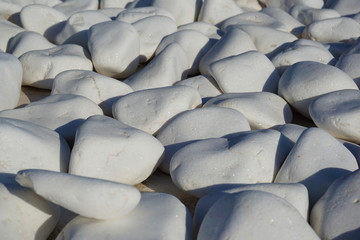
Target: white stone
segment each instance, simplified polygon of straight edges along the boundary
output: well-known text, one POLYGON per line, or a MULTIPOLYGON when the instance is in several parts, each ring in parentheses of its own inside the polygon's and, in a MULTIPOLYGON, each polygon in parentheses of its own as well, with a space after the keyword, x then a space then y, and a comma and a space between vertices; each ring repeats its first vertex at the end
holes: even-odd
MULTIPOLYGON (((97 10, 97 11, 101 13, 102 13, 111 18, 111 20, 115 20, 118 14, 126 10, 123 8, 104 8, 97 10)), ((100 3, 101 5, 101 2, 100 3)))
POLYGON ((22 66, 19 60, 14 56, 10 54, 6 53, 0 51, 0 86, 1 84, 0 91, 0 111, 7 109, 15 108, 18 104, 20 98, 20 94, 22 81, 22 75, 23 71, 22 66))
POLYGON ((177 27, 175 22, 171 18, 159 15, 155 15, 141 19, 137 21, 132 24, 138 32, 140 40, 140 63, 145 62, 152 58, 159 44, 164 37, 173 33, 177 31, 177 27))
POLYGON ((345 41, 352 42, 360 36, 360 24, 354 20, 350 18, 344 17, 334 18, 315 21, 308 25, 305 29, 303 33, 303 38, 308 38, 315 41, 328 43, 329 42, 338 42, 345 41))
POLYGON ((360 216, 359 206, 360 192, 358 187, 360 183, 360 171, 358 170, 337 180, 331 185, 323 196, 316 204, 313 208, 311 214, 311 225, 317 233, 322 239, 341 239, 354 240, 358 239, 360 233, 358 221, 356 221, 360 216))
POLYGON ((143 7, 129 8, 124 11, 121 12, 117 15, 116 20, 124 22, 133 23, 141 19, 152 16, 163 16, 168 17, 176 22, 175 18, 174 17, 170 12, 165 9, 156 7, 146 6, 148 7, 143 7))
POLYGON ((244 191, 239 193, 228 195, 218 200, 210 209, 206 215, 200 228, 197 240, 206 240, 245 239, 260 240, 264 239, 275 240, 289 240, 287 239, 300 240, 304 239, 313 240, 320 240, 319 238, 307 222, 296 209, 287 201, 273 194, 260 191, 244 191))
POLYGON ((259 183, 257 184, 242 184, 234 185, 228 189, 220 191, 215 191, 208 194, 203 197, 197 202, 194 214, 194 230, 198 231, 202 221, 209 210, 216 202, 218 200, 225 196, 236 193, 253 190, 254 191, 261 191, 271 193, 279 197, 284 199, 294 206, 299 212, 303 216, 304 220, 308 218, 308 193, 306 188, 304 185, 295 183, 296 184, 263 183, 259 183))
POLYGON ((262 8, 258 1, 256 0, 235 0, 236 4, 241 7, 247 9, 253 10, 256 11, 260 11, 262 8))
POLYGON ((43 169, 57 171, 67 172, 70 158, 70 149, 65 140, 54 131, 49 129, 29 122, 8 118, 0 118, 0 151, 4 153, 0 156, 0 172, 5 173, 16 173, 23 169, 43 169))
POLYGON ((330 9, 317 9, 313 8, 303 5, 295 5, 290 9, 289 13, 295 18, 302 23, 306 25, 318 20, 321 20, 340 17, 340 15, 337 11, 330 9))
POLYGON ((17 119, 31 122, 54 130, 67 140, 71 142, 74 138, 77 127, 82 124, 85 119, 93 115, 102 115, 103 113, 99 106, 87 98, 81 96, 69 94, 55 94, 57 95, 52 95, 33 102, 22 108, 0 111, 0 117, 14 118, 17 119))
POLYGON ((0 33, 1 31, 0 38, 0 50, 4 51, 5 52, 7 50, 8 42, 10 39, 19 33, 23 31, 25 31, 26 30, 16 25, 11 22, 0 17, 0 33))
POLYGON ((307 188, 309 193, 310 207, 312 207, 316 202, 325 192, 332 182, 338 178, 344 176, 359 168, 356 160, 352 153, 337 140, 323 130, 316 128, 309 128, 303 132, 289 154, 276 177, 275 182, 280 183, 303 183, 307 188))
POLYGON ((69 43, 81 45, 82 47, 87 48, 88 44, 88 29, 92 26, 98 23, 109 21, 112 20, 108 16, 98 11, 94 11, 87 10, 89 11, 83 11, 72 14, 67 20, 64 27, 57 33, 54 39, 55 43, 59 45, 64 44, 71 44, 69 43))
POLYGON ((51 48, 56 47, 56 45, 48 41, 44 36, 39 33, 31 31, 24 31, 19 33, 9 40, 8 45, 7 52, 12 54, 16 57, 18 58, 23 54, 30 51, 35 50, 42 50, 51 48))
POLYGON ((125 215, 133 210, 139 202, 141 194, 135 187, 128 185, 99 179, 77 176, 65 173, 43 170, 32 169, 28 170, 19 171, 16 176, 16 180, 21 186, 30 188, 37 194, 49 201, 68 209, 85 217, 99 219, 111 219, 125 215))
POLYGON ((285 124, 276 128, 279 131, 294 144, 295 144, 301 135, 307 128, 303 126, 295 124, 289 123, 287 124, 285 124))
POLYGON ((0 18, 6 19, 6 20, 10 18, 13 15, 21 11, 21 6, 15 3, 10 2, 2 0, 0 2, 0 18))
POLYGON ((198 21, 200 21, 214 25, 221 25, 222 22, 226 19, 230 17, 234 16, 243 12, 243 11, 240 6, 236 4, 237 3, 233 0, 224 0, 220 1, 216 0, 205 0, 203 3, 198 17, 198 21))
POLYGON ((206 75, 211 75, 209 70, 210 64, 221 59, 232 56, 238 55, 245 52, 249 51, 256 50, 256 48, 251 38, 243 31, 239 29, 234 28, 227 31, 223 37, 216 43, 213 46, 203 57, 200 62, 199 67, 201 74, 206 75))
POLYGON ((192 22, 194 23, 183 24, 185 25, 178 26, 178 31, 187 29, 196 30, 202 33, 208 37, 208 38, 213 39, 219 40, 224 33, 218 28, 215 26, 211 24, 203 22, 192 22))
POLYGON ((159 131, 156 137, 165 146, 165 157, 162 163, 159 167, 163 172, 169 172, 169 167, 171 158, 176 151, 192 142, 203 139, 210 138, 218 138, 233 133, 244 131, 249 131, 250 129, 249 123, 243 114, 236 110, 232 109, 216 107, 210 108, 202 108, 186 111, 179 114, 174 117, 163 126, 159 131))
POLYGON ((90 10, 97 10, 99 6, 99 0, 80 0, 82 1, 74 0, 66 0, 52 7, 55 9, 62 12, 68 16, 69 17, 73 14, 81 11, 90 10))
POLYGON ((68 44, 42 50, 35 50, 22 54, 19 59, 23 67, 23 80, 22 85, 29 86, 46 89, 52 89, 52 84, 55 77, 58 73, 68 70, 76 69, 89 70, 91 71, 93 68, 92 62, 88 58, 85 50, 80 46, 72 44, 68 44))
POLYGON ((265 7, 277 7, 282 9, 288 12, 292 6, 293 7, 295 5, 304 5, 313 8, 319 9, 323 7, 324 3, 324 1, 322 0, 261 0, 259 1, 267 6, 265 7))
POLYGON ((188 75, 195 75, 199 73, 199 64, 201 59, 207 52, 218 40, 211 40, 205 35, 198 31, 188 29, 190 30, 181 30, 167 36, 162 39, 156 51, 156 55, 163 50, 167 46, 172 43, 178 43, 184 50, 187 56, 188 62, 188 75))
POLYGON ((219 60, 210 64, 209 70, 211 75, 217 82, 221 90, 225 93, 250 92, 259 92, 263 91, 277 93, 279 79, 280 77, 271 61, 262 53, 255 51, 249 51, 244 53, 219 60))
POLYGON ((360 129, 358 126, 359 117, 360 91, 358 90, 340 90, 338 91, 332 92, 321 96, 314 100, 309 107, 309 112, 312 119, 317 126, 322 129, 326 131, 335 137, 360 144, 360 129))
POLYGON ((195 196, 200 197, 213 191, 221 190, 232 184, 266 183, 271 183, 276 175, 281 165, 292 147, 279 131, 266 129, 266 130, 252 131, 232 134, 228 137, 207 139, 192 143, 178 150, 173 156, 170 163, 170 174, 173 181, 179 188, 195 196))
POLYGON ((145 67, 125 80, 124 82, 134 89, 135 91, 147 89, 154 88, 164 87, 173 85, 174 83, 178 81, 186 78, 187 74, 188 62, 186 53, 180 45, 176 43, 173 43, 169 45, 149 62, 145 67))
POLYGON ((22 187, 15 183, 9 184, 0 182, 0 197, 1 201, 0 208, 1 213, 0 218, 0 225, 1 239, 5 240, 22 239, 22 240, 47 239, 50 234, 55 227, 59 218, 60 210, 58 206, 47 201, 30 190, 22 187))
POLYGON ((188 110, 201 106, 201 97, 199 93, 196 89, 186 86, 171 86, 169 87, 157 88, 139 91, 125 95, 115 102, 113 106, 113 114, 114 118, 128 125, 142 130, 151 134, 155 133, 170 119, 179 113, 188 110))
POLYGON ((100 0, 100 5, 99 5, 101 9, 110 8, 126 8, 126 5, 132 1, 130 0, 100 0))
POLYGON ((340 13, 340 14, 344 16, 349 15, 356 14, 360 12, 360 6, 358 1, 356 0, 349 0, 345 1, 337 0, 328 0, 325 2, 325 6, 328 8, 333 9, 340 13))
POLYGON ((357 41, 350 49, 342 54, 335 66, 340 69, 346 73, 354 80, 358 87, 360 86, 360 70, 358 66, 358 62, 360 61, 360 41, 357 41))
POLYGON ((355 83, 347 74, 335 67, 317 62, 306 61, 296 63, 291 66, 284 72, 279 81, 278 94, 282 97, 293 107, 304 116, 310 118, 308 108, 312 101, 322 95, 331 92, 344 89, 354 89, 359 90, 355 83))
POLYGON ((253 92, 251 93, 231 93, 223 94, 217 97, 210 99, 203 107, 222 107, 231 108, 240 111, 246 117, 249 122, 251 129, 265 129, 284 124, 292 122, 292 117, 293 115, 290 107, 284 99, 275 94, 266 92, 253 92))
POLYGON ((125 95, 133 91, 128 85, 116 79, 110 78, 97 73, 92 71, 82 70, 69 70, 60 73, 55 77, 52 90, 50 95, 61 94, 73 94, 83 96, 88 98, 100 106, 105 114, 111 116, 112 114, 112 106, 118 97, 125 95))
POLYGON ((135 28, 131 24, 118 21, 110 21, 96 24, 89 29, 89 35, 88 46, 94 66, 97 72, 106 76, 118 78, 125 78, 134 73, 139 62, 140 44, 139 36, 135 28))
POLYGON ((178 199, 171 195, 162 193, 143 193, 139 204, 135 209, 125 216, 117 218, 113 220, 103 221, 98 221, 81 217, 77 217, 66 226, 56 239, 59 240, 66 240, 82 238, 89 240, 110 239, 123 239, 132 240, 145 239, 178 240, 190 240, 192 236, 191 218, 190 214, 186 208, 178 199))
POLYGON ((73 149, 71 155, 69 170, 70 174, 103 179, 133 185, 137 184, 148 178, 161 162, 164 148, 160 142, 154 137, 149 134, 108 117, 104 116, 94 116, 89 118, 78 128, 73 149))

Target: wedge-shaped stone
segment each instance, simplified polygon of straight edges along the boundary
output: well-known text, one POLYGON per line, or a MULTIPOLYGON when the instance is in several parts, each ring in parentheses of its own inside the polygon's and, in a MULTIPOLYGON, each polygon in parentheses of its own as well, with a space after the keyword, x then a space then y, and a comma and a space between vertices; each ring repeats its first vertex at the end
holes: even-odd
POLYGON ((243 12, 242 8, 238 5, 236 3, 234 0, 225 0, 221 1, 213 0, 205 0, 203 3, 199 14, 198 21, 200 21, 214 25, 221 25, 223 21, 229 18, 230 17, 234 16, 243 12))

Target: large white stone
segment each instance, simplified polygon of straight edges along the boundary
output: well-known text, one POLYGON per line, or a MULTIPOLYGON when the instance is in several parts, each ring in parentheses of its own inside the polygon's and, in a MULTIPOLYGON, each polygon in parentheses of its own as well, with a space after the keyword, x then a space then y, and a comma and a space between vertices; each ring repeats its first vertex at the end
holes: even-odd
POLYGON ((55 77, 52 90, 50 95, 61 94, 73 94, 83 96, 88 98, 100 106, 105 114, 111 116, 112 112, 112 106, 118 97, 125 95, 133 91, 128 85, 116 79, 110 78, 92 71, 82 70, 69 70, 60 73, 55 77))
POLYGON ((82 217, 77 217, 68 224, 56 239, 59 240, 66 240, 82 238, 87 240, 112 239, 125 239, 129 240, 148 239, 171 240, 191 240, 192 236, 191 218, 188 210, 177 198, 171 195, 162 193, 142 193, 140 202, 136 208, 125 216, 117 218, 113 220, 103 221, 98 221, 82 217))
POLYGON ((295 18, 299 21, 306 25, 310 24, 315 21, 333 18, 337 18, 341 15, 336 11, 332 9, 317 9, 313 8, 303 5, 295 5, 290 9, 289 13, 295 18))
POLYGON ((123 123, 108 117, 102 116, 94 116, 87 119, 77 130, 74 146, 72 151, 69 169, 69 173, 84 176, 109 180, 134 185, 143 181, 148 178, 161 162, 164 148, 160 142, 154 137, 142 131, 129 126, 123 123))
POLYGON ((309 128, 303 132, 289 154, 276 177, 275 182, 280 183, 301 183, 305 185, 309 191, 310 207, 312 207, 316 202, 325 192, 332 182, 338 178, 344 176, 359 168, 356 160, 352 153, 337 140, 323 130, 316 128, 309 128))
POLYGON ((128 185, 99 179, 82 177, 64 173, 42 170, 33 169, 19 171, 16 176, 16 180, 21 186, 30 188, 37 194, 51 202, 68 209, 85 217, 99 219, 111 219, 125 215, 130 212, 136 207, 140 200, 140 193, 135 187, 128 185))
POLYGON ((14 56, 10 54, 6 53, 0 51, 0 86, 1 84, 0 91, 0 111, 2 110, 15 108, 18 104, 20 98, 20 94, 22 81, 22 75, 23 71, 22 66, 18 59, 14 56))
POLYGON ((358 86, 359 88, 360 84, 360 68, 358 67, 358 63, 360 60, 360 41, 358 40, 350 49, 342 54, 335 66, 343 71, 349 75, 355 82, 358 86))
POLYGON ((259 92, 263 91, 276 93, 278 88, 279 75, 271 61, 262 53, 255 51, 251 51, 225 58, 217 61, 210 64, 209 70, 211 75, 217 82, 221 90, 225 93, 248 92, 259 92))
POLYGON ((273 194, 260 191, 244 191, 239 193, 228 195, 218 200, 210 209, 206 215, 200 228, 197 240, 206 240, 245 239, 260 240, 264 239, 275 240, 289 240, 287 239, 300 240, 304 239, 313 240, 319 240, 319 238, 307 222, 297 210, 287 201, 273 194))
POLYGON ((122 97, 113 104, 113 114, 116 119, 126 124, 152 134, 156 133, 167 121, 179 113, 188 110, 201 106, 201 98, 199 93, 196 89, 186 86, 171 86, 169 87, 157 88, 139 91, 127 95, 122 97))
POLYGON ((133 23, 144 18, 152 16, 163 16, 168 17, 173 20, 176 21, 174 17, 170 12, 165 9, 156 7, 148 6, 144 7, 137 7, 133 8, 129 7, 125 10, 121 12, 117 15, 116 20, 131 23, 133 23))
POLYGON ((80 0, 82 1, 74 0, 65 0, 60 3, 52 7, 57 10, 62 12, 69 17, 75 13, 82 11, 89 10, 97 10, 99 6, 99 0, 80 0))
POLYGON ((186 78, 187 74, 188 64, 187 56, 185 52, 181 46, 176 43, 170 44, 162 51, 155 57, 142 69, 125 80, 124 82, 134 89, 135 91, 140 90, 170 86, 171 86, 176 82, 186 78))
POLYGON ((307 61, 296 63, 289 67, 287 69, 280 78, 279 83, 278 94, 282 97, 293 107, 304 116, 310 118, 308 108, 312 101, 322 95, 331 92, 344 89, 354 89, 358 90, 358 88, 354 81, 346 74, 342 71, 335 67, 317 62, 307 61))
POLYGON ((52 48, 41 50, 35 50, 22 54, 19 59, 23 67, 23 85, 46 89, 52 89, 52 84, 54 79, 57 74, 64 71, 73 69, 92 70, 93 68, 92 62, 88 58, 86 52, 82 47, 77 45, 71 44, 64 45, 58 46, 52 48))
POLYGON ((264 129, 292 122, 292 112, 290 107, 284 99, 275 94, 266 92, 253 92, 251 93, 233 93, 223 94, 219 96, 213 98, 208 101, 203 107, 214 107, 212 106, 231 108, 240 111, 248 119, 251 129, 264 129))
POLYGON ((10 39, 19 33, 23 31, 25 31, 26 30, 16 25, 11 22, 0 17, 0 33, 1 31, 0 38, 0 50, 4 51, 5 52, 7 50, 8 42, 10 39))
POLYGON ((344 177, 340 178, 333 183, 315 205, 311 212, 311 225, 317 233, 322 239, 339 239, 354 240, 358 239, 360 232, 359 225, 356 219, 359 219, 360 215, 359 204, 360 192, 358 187, 360 183, 360 170, 358 170, 344 177))
POLYGON ((202 5, 201 8, 198 18, 198 21, 200 21, 214 25, 221 25, 222 22, 226 19, 230 17, 234 16, 243 12, 242 8, 238 5, 236 3, 234 0, 224 0, 220 1, 216 0, 205 0, 202 5))
POLYGON ((170 120, 161 128, 156 136, 165 147, 165 158, 159 168, 163 171, 169 173, 170 160, 176 151, 189 144, 198 140, 209 138, 218 138, 233 133, 244 131, 249 131, 250 129, 249 123, 243 114, 236 110, 232 109, 216 107, 204 108, 195 109, 183 112, 177 115, 170 120))
POLYGON ((260 130, 232 134, 228 137, 207 139, 190 144, 177 151, 172 158, 170 164, 170 171, 171 177, 175 184, 181 189, 195 196, 200 197, 210 192, 223 189, 227 187, 231 184, 240 184, 272 182, 282 164, 290 150, 291 146, 281 133, 275 130, 260 130))
POLYGON ((54 130, 67 140, 71 142, 73 141, 77 127, 83 123, 86 118, 93 115, 102 115, 103 113, 101 109, 98 105, 87 98, 81 96, 69 94, 55 94, 57 95, 52 95, 33 102, 22 108, 0 111, 0 117, 14 118, 17 119, 31 122, 54 130))
POLYGON ((213 25, 208 23, 202 22, 192 22, 194 23, 183 24, 185 25, 178 26, 178 30, 190 29, 199 31, 200 32, 207 36, 208 38, 213 39, 220 39, 223 34, 224 34, 220 29, 213 25))
POLYGON ((111 21, 107 22, 104 22, 93 25, 89 30, 89 35, 88 46, 94 66, 97 72, 106 76, 118 78, 125 78, 134 73, 139 62, 140 44, 139 35, 134 27, 129 23, 117 21, 111 21))

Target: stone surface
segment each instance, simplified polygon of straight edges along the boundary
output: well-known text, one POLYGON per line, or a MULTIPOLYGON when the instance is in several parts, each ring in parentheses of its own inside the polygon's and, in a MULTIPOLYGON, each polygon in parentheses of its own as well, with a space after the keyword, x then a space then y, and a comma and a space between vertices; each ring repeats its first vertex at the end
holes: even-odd
POLYGON ((284 162, 276 177, 275 182, 280 183, 301 183, 305 185, 309 191, 310 209, 325 192, 332 182, 338 178, 346 175, 359 168, 354 156, 336 139, 321 129, 315 128, 309 128, 303 132, 284 162))
POLYGON ((289 12, 292 16, 305 25, 308 25, 315 21, 333 18, 337 18, 341 15, 336 11, 332 9, 317 9, 313 8, 303 5, 294 5, 290 10, 289 12))
POLYGON ((360 70, 357 66, 358 61, 360 61, 360 41, 357 41, 350 49, 342 54, 335 66, 343 71, 349 75, 355 82, 358 86, 359 88, 360 84, 360 70))
POLYGON ((69 17, 75 13, 86 10, 97 10, 99 5, 99 1, 97 0, 83 0, 79 1, 75 0, 66 0, 52 7, 55 9, 62 12, 69 17))
POLYGON ((206 215, 200 228, 198 236, 198 240, 223 239, 269 239, 273 240, 288 239, 313 239, 319 240, 319 238, 307 222, 295 208, 287 201, 273 194, 260 191, 244 191, 239 193, 226 196, 218 200, 210 209, 206 215))
POLYGON ((359 13, 360 9, 359 2, 356 0, 349 0, 345 1, 335 0, 329 0, 325 2, 325 6, 328 8, 334 9, 342 15, 344 16, 349 15, 355 14, 359 13))
POLYGON ((59 240, 69 240, 75 238, 85 238, 91 240, 103 239, 107 237, 111 239, 127 239, 131 240, 140 239, 178 240, 190 240, 192 236, 191 218, 189 213, 185 206, 176 198, 168 194, 160 193, 143 193, 139 204, 135 209, 125 216, 109 221, 98 221, 81 217, 77 217, 66 226, 56 239, 59 240))
POLYGON ((188 110, 201 106, 201 98, 199 92, 193 88, 186 86, 171 86, 169 87, 157 88, 139 91, 127 95, 122 97, 113 104, 113 114, 116 119, 130 126, 140 129, 149 133, 154 134, 170 119, 179 113, 188 110))
POLYGON ((220 29, 213 25, 208 23, 202 22, 192 22, 194 23, 183 24, 185 25, 178 26, 178 30, 182 30, 187 29, 196 30, 202 33, 211 39, 220 39, 223 34, 224 34, 220 29))
POLYGON ((30 188, 37 194, 45 199, 68 209, 85 217, 99 219, 111 219, 125 215, 130 212, 136 207, 140 200, 140 192, 134 187, 129 185, 108 181, 92 178, 81 177, 65 173, 33 169, 31 170, 24 170, 17 173, 16 180, 21 186, 30 188))
POLYGON ((260 0, 260 2, 264 4, 267 7, 277 7, 282 9, 286 11, 289 11, 291 7, 292 7, 295 5, 304 5, 313 8, 319 9, 323 7, 324 3, 324 1, 322 0, 260 0))
POLYGON ((266 92, 252 92, 250 93, 231 93, 223 94, 217 97, 210 99, 203 107, 214 107, 212 106, 221 107, 232 108, 241 112, 248 119, 251 129, 264 129, 292 122, 292 112, 290 107, 284 99, 275 94, 266 92))
POLYGON ((222 22, 230 17, 234 16, 243 12, 243 11, 240 6, 235 3, 235 1, 231 0, 224 0, 220 1, 214 0, 205 0, 202 5, 201 8, 198 18, 198 21, 200 21, 214 25, 221 25, 222 22))
POLYGON ((116 20, 131 23, 133 23, 144 18, 152 16, 163 16, 168 17, 173 20, 176 21, 173 15, 168 11, 166 9, 155 7, 149 6, 145 6, 147 7, 139 7, 133 8, 129 7, 125 10, 121 12, 117 15, 116 20))
POLYGON ((279 131, 294 144, 295 144, 301 135, 307 128, 303 126, 295 124, 289 123, 275 128, 279 131))
POLYGON ((0 18, 0 33, 1 31, 0 38, 0 50, 5 51, 7 50, 8 41, 13 37, 19 33, 23 31, 25 31, 26 30, 9 21, 2 18, 0 18))

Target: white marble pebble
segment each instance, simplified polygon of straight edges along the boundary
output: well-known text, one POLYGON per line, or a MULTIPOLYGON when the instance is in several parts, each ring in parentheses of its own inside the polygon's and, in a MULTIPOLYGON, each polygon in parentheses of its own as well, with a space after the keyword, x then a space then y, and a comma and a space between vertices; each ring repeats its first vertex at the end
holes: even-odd
POLYGON ((22 108, 0 111, 0 117, 14 118, 17 119, 31 122, 51 129, 57 132, 69 142, 73 141, 77 127, 82 124, 85 119, 93 115, 102 115, 103 113, 100 107, 89 99, 81 96, 69 94, 57 94, 42 98, 42 99, 31 103, 22 108))
POLYGON ((155 7, 149 6, 144 7, 128 8, 127 9, 121 12, 117 15, 116 20, 124 22, 133 23, 141 19, 152 16, 163 16, 168 17, 176 22, 176 20, 172 14, 168 11, 166 9, 155 7))
POLYGON ((187 56, 184 50, 180 45, 176 43, 172 43, 166 47, 148 63, 145 67, 134 74, 128 78, 124 82, 136 91, 140 90, 170 86, 179 81, 186 78, 188 71, 188 63, 187 56))
POLYGON ((48 40, 53 41, 56 34, 60 31, 63 26, 61 22, 66 21, 67 17, 65 14, 49 6, 41 4, 30 4, 23 8, 20 13, 20 21, 22 26, 27 30, 37 32, 45 36, 48 40))
POLYGON ((219 40, 223 35, 224 34, 220 29, 213 25, 208 23, 202 22, 194 22, 190 23, 178 26, 178 30, 186 30, 184 29, 196 30, 202 33, 208 37, 208 38, 213 39, 219 40))
POLYGON ((311 227, 299 212, 288 202, 282 198, 270 193, 259 191, 244 191, 239 193, 228 195, 220 199, 210 208, 203 221, 198 234, 198 240, 210 240, 214 239, 218 240, 233 239, 249 239, 258 240, 262 239, 277 240, 288 239, 299 240, 301 239, 316 240, 320 239, 311 227))
POLYGON ((177 27, 175 21, 168 17, 163 16, 159 15, 154 15, 156 16, 152 16, 140 19, 132 24, 138 32, 140 41, 140 58, 139 60, 141 64, 147 61, 152 58, 162 39, 171 34, 177 31, 177 27))
POLYGON ((68 240, 81 238, 91 240, 95 240, 107 238, 112 239, 125 239, 129 240, 146 239, 173 240, 188 240, 192 239, 192 230, 190 213, 184 205, 175 197, 171 195, 163 193, 142 193, 140 202, 136 208, 125 216, 106 221, 98 221, 78 216, 70 222, 56 238, 58 240, 68 240))
POLYGON ((35 50, 42 50, 51 48, 56 47, 56 45, 48 41, 44 36, 39 33, 31 31, 24 31, 19 33, 9 40, 7 50, 7 52, 12 54, 16 57, 18 58, 23 54, 30 51, 35 50))
POLYGON ((268 129, 266 130, 252 131, 232 134, 227 137, 207 139, 192 143, 178 150, 173 156, 170 162, 170 174, 173 181, 179 188, 197 197, 201 197, 213 191, 221 190, 228 187, 232 184, 271 183, 276 175, 281 165, 285 159, 291 148, 291 144, 289 144, 287 139, 283 138, 280 132, 268 129))
POLYGON ((57 74, 64 71, 73 69, 92 70, 93 68, 92 62, 88 59, 87 52, 81 46, 73 44, 66 44, 47 49, 30 51, 23 54, 19 58, 23 68, 23 80, 22 85, 35 87, 45 89, 52 89, 53 80, 57 74))
POLYGON ((164 172, 169 173, 169 167, 171 158, 176 151, 192 142, 202 139, 221 137, 233 133, 244 131, 249 131, 250 127, 248 122, 244 115, 238 111, 233 109, 216 107, 210 108, 200 108, 183 112, 177 115, 167 122, 158 132, 156 138, 165 146, 165 154, 164 159, 159 168, 164 172), (219 126, 224 126, 220 128, 219 126))
POLYGON ((349 0, 345 1, 337 0, 328 0, 326 1, 325 2, 325 7, 336 10, 338 12, 343 16, 346 16, 359 13, 360 11, 360 6, 358 1, 356 0, 349 0))
POLYGON ((282 97, 293 107, 304 116, 310 118, 308 108, 312 101, 322 95, 331 92, 344 89, 354 89, 358 90, 358 88, 354 81, 346 74, 342 71, 335 67, 317 62, 307 61, 295 63, 284 72, 279 81, 278 94, 282 97))
POLYGON ((16 183, 6 183, 0 182, 0 196, 1 200, 0 209, 1 213, 0 218, 0 225, 1 239, 6 240, 21 239, 26 240, 43 239, 47 239, 57 224, 60 214, 60 210, 58 206, 47 201, 33 192, 32 190, 22 187, 16 183))
POLYGON ((259 92, 263 91, 277 93, 279 79, 280 77, 271 61, 262 53, 255 51, 249 51, 244 53, 219 60, 210 64, 209 70, 211 75, 216 81, 220 88, 225 93, 248 92, 259 92))
POLYGON ((2 110, 15 108, 18 104, 20 98, 20 94, 22 81, 22 75, 23 71, 22 66, 19 60, 14 56, 8 53, 0 51, 0 86, 1 84, 0 93, 0 111, 2 110))
POLYGON ((88 10, 97 10, 99 6, 99 0, 80 0, 82 1, 74 0, 66 0, 52 7, 55 9, 62 12, 69 17, 73 14, 81 11, 88 10))
POLYGON ((326 132, 318 128, 309 128, 303 132, 287 157, 276 177, 274 182, 279 183, 301 183, 305 185, 309 192, 310 207, 312 207, 316 202, 325 192, 332 182, 338 178, 346 175, 359 168, 356 159, 349 150, 336 139, 326 132))
POLYGON ((126 8, 127 4, 132 1, 130 0, 100 0, 99 3, 99 7, 100 9, 111 8, 126 8))
POLYGON ((232 56, 238 55, 245 52, 249 51, 256 50, 256 48, 252 40, 249 35, 240 29, 232 28, 227 31, 218 42, 214 44, 212 48, 204 55, 200 61, 199 65, 199 69, 202 75, 211 75, 209 70, 210 64, 221 59, 232 56))
POLYGON ((169 35, 164 37, 161 41, 157 49, 156 50, 156 54, 162 51, 165 47, 174 42, 179 44, 184 50, 187 56, 188 62, 188 75, 192 76, 199 73, 199 64, 201 59, 218 40, 212 40, 202 33, 196 30, 186 29, 184 30, 177 31, 169 35))
POLYGON ((105 76, 92 71, 84 70, 69 70, 60 73, 55 77, 52 88, 51 95, 60 94, 73 94, 83 96, 88 98, 100 106, 103 111, 106 115, 112 116, 112 106, 118 97, 125 95, 134 91, 128 85, 116 79, 105 76))
POLYGON ((303 126, 295 124, 289 123, 283 125, 275 127, 275 129, 279 131, 294 144, 295 144, 301 135, 307 128, 303 126))
POLYGON ((246 117, 249 122, 251 129, 264 129, 273 127, 278 125, 282 125, 291 122, 293 114, 290 107, 284 99, 275 94, 266 92, 251 92, 247 93, 227 93, 213 98, 208 101, 203 107, 221 107, 232 108, 241 112, 246 117))
POLYGON ((319 9, 313 8, 303 5, 295 5, 290 9, 289 13, 296 19, 305 25, 307 25, 315 21, 333 18, 337 18, 341 17, 339 13, 336 11, 332 9, 319 9))
POLYGON ((113 114, 114 118, 126 124, 144 131, 150 134, 154 134, 170 119, 179 113, 188 110, 201 106, 202 101, 199 93, 196 89, 186 86, 168 86, 170 87, 157 88, 138 91, 121 97, 113 104, 113 114))
POLYGON ((59 45, 64 44, 69 44, 69 43, 81 45, 82 47, 87 48, 88 46, 88 29, 92 26, 98 23, 109 21, 112 19, 106 15, 98 11, 90 10, 85 11, 81 11, 73 14, 69 17, 65 23, 63 28, 58 32, 54 38, 54 42, 59 45))
POLYGON ((360 24, 354 20, 350 18, 346 17, 342 17, 338 18, 333 18, 315 21, 308 25, 305 29, 303 33, 303 38, 308 38, 315 41, 327 43, 330 42, 337 42, 346 41, 351 43, 359 37, 360 37, 360 24))
POLYGON ((19 171, 16 176, 16 180, 21 186, 29 188, 42 197, 47 200, 81 215, 85 217, 99 219, 111 219, 125 215, 133 210, 139 202, 141 194, 135 187, 125 184, 118 183, 99 179, 77 176, 69 174, 52 171, 33 169, 19 171))
POLYGON ((359 117, 358 111, 360 102, 360 90, 340 90, 338 91, 332 92, 321 96, 314 100, 309 107, 309 112, 312 119, 317 126, 322 129, 326 131, 335 137, 360 144, 360 128, 358 128, 357 124, 359 117))
POLYGON ((203 0, 184 0, 180 1, 176 0, 153 0, 152 2, 152 6, 165 9, 169 11, 174 17, 176 21, 177 25, 181 25, 193 22, 197 19, 200 9, 202 5, 203 0))
POLYGON ((133 185, 140 183, 150 176, 160 163, 162 159, 164 148, 160 142, 154 137, 147 133, 106 116, 93 116, 89 118, 77 129, 75 141, 71 156, 69 168, 69 173, 82 176, 97 178, 133 185))
POLYGON ((91 54, 91 58, 95 69, 97 72, 106 76, 117 78, 126 78, 135 72, 139 63, 140 43, 139 36, 135 28, 129 23, 117 21, 111 21, 107 22, 104 22, 93 25, 89 30, 89 34, 88 47, 91 54), (117 39, 115 42, 113 38, 117 39))
POLYGON ((0 117, 0 151, 4 153, 0 158, 0 172, 5 173, 17 173, 19 170, 31 168, 67 172, 70 158, 70 149, 67 143, 59 134, 52 130, 29 122, 15 119, 0 117))
POLYGON ((199 93, 202 99, 203 104, 207 101, 213 97, 220 95, 222 92, 219 88, 216 82, 211 76, 200 75, 185 79, 176 83, 175 85, 182 85, 192 87, 196 89, 199 93))
POLYGON ((22 7, 19 5, 18 4, 6 1, 0 1, 0 18, 6 19, 6 20, 10 18, 13 15, 19 12, 20 12, 22 7))
POLYGON ((360 169, 350 174, 335 181, 328 189, 315 205, 311 212, 311 225, 317 233, 322 239, 339 239, 354 240, 358 239, 360 232, 358 221, 356 221, 360 216, 359 206, 360 192, 358 187, 360 183, 360 169))
POLYGON ((288 12, 292 6, 293 7, 295 5, 304 5, 313 8, 320 9, 323 7, 324 3, 324 1, 322 0, 260 0, 260 2, 264 4, 267 7, 277 7, 282 9, 288 12))
POLYGON ((294 206, 303 217, 306 221, 308 217, 308 193, 306 188, 304 185, 296 183, 285 184, 273 183, 258 183, 256 184, 242 184, 234 185, 228 189, 220 191, 215 191, 208 194, 199 199, 196 205, 193 220, 194 226, 194 230, 198 231, 201 224, 206 214, 209 210, 218 200, 227 195, 239 193, 245 191, 261 191, 273 194, 288 201, 292 206, 294 206))
POLYGON ((26 30, 9 21, 2 18, 0 18, 0 33, 1 31, 0 38, 0 50, 4 51, 4 53, 7 49, 8 43, 10 39, 19 33, 23 31, 25 31, 26 30))
POLYGON ((201 8, 198 18, 198 22, 199 21, 207 23, 214 25, 221 25, 223 21, 231 17, 244 12, 240 6, 236 4, 237 3, 233 0, 224 0, 220 1, 216 0, 205 0, 202 5, 201 8))
POLYGON ((247 9, 251 11, 260 11, 262 8, 260 4, 257 0, 235 0, 235 3, 239 6, 243 8, 247 9))
POLYGON ((358 40, 350 49, 342 54, 339 59, 335 66, 343 71, 349 75, 355 82, 358 86, 359 88, 360 84, 360 70, 358 66, 358 62, 360 61, 360 41, 358 40))

